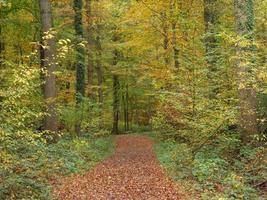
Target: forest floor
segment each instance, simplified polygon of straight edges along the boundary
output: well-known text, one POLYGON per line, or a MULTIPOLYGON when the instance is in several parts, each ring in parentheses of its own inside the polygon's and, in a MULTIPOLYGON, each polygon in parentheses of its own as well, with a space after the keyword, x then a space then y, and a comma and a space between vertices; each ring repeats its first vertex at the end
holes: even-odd
POLYGON ((116 138, 115 151, 113 155, 96 165, 93 169, 82 175, 75 175, 61 179, 53 188, 53 195, 55 199, 70 200, 134 200, 181 200, 186 199, 180 191, 178 186, 167 177, 163 169, 160 165, 153 151, 153 142, 150 138, 143 136, 121 135, 116 138))

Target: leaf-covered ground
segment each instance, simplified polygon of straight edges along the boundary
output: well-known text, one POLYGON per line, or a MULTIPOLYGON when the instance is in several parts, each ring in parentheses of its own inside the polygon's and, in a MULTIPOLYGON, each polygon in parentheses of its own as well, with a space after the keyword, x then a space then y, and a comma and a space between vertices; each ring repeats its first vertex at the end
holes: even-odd
POLYGON ((179 192, 179 188, 165 175, 164 171, 159 164, 152 149, 153 143, 149 138, 142 136, 135 136, 124 135, 116 137, 116 147, 114 155, 95 166, 95 168, 83 175, 68 177, 61 180, 54 186, 53 193, 55 199, 64 200, 93 200, 112 200, 110 199, 119 200, 175 200, 184 199, 179 192))

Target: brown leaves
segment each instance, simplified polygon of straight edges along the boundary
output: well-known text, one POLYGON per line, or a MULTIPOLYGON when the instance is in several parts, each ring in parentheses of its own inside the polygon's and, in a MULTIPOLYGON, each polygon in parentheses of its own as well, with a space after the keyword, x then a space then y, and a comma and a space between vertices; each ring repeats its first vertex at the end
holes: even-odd
POLYGON ((104 161, 98 164, 95 168, 84 175, 69 177, 60 181, 61 182, 54 186, 53 194, 55 199, 74 200, 113 200, 176 200, 181 199, 174 184, 166 177, 163 170, 160 166, 152 150, 152 146, 153 144, 151 140, 142 136, 131 136, 126 135, 117 137, 115 154, 104 161))

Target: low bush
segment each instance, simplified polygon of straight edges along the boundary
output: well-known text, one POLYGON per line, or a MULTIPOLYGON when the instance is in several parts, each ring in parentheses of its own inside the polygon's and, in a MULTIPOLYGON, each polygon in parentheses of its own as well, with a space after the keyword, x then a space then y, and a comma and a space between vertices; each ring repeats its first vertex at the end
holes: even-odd
POLYGON ((249 200, 258 200, 267 198, 260 192, 265 189, 257 186, 262 185, 263 188, 266 183, 266 165, 264 157, 266 154, 266 148, 246 145, 242 145, 237 135, 233 132, 230 133, 225 133, 220 136, 211 143, 202 146, 196 151, 195 145, 190 146, 186 143, 180 143, 174 140, 159 140, 159 142, 155 144, 154 149, 160 161, 170 174, 173 179, 178 181, 186 187, 190 184, 191 189, 193 188, 199 195, 200 199, 207 200, 234 200, 238 199, 249 200))
POLYGON ((17 145, 16 151, 13 150, 12 154, 1 152, 0 180, 0 199, 47 199, 51 198, 49 195, 50 189, 49 184, 49 180, 57 177, 58 176, 64 176, 73 173, 79 173, 90 168, 109 154, 112 150, 112 138, 110 137, 100 138, 83 137, 72 139, 68 138, 60 140, 57 144, 48 145, 40 141, 26 144, 23 142, 17 145))

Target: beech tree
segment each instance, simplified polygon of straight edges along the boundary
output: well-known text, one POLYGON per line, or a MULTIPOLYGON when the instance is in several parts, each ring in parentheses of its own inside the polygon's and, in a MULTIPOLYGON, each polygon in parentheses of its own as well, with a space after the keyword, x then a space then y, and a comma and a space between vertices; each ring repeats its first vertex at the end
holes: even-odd
POLYGON ((47 107, 47 114, 44 121, 44 129, 47 130, 57 132, 57 117, 55 101, 56 95, 56 80, 54 72, 56 68, 55 53, 55 41, 53 33, 53 29, 52 14, 51 4, 49 0, 41 0, 39 1, 41 16, 42 33, 41 60, 41 67, 43 71, 44 83, 44 97, 46 101, 47 107))

